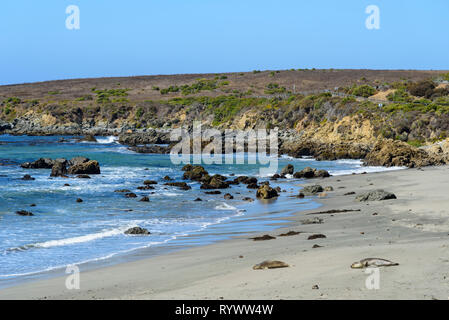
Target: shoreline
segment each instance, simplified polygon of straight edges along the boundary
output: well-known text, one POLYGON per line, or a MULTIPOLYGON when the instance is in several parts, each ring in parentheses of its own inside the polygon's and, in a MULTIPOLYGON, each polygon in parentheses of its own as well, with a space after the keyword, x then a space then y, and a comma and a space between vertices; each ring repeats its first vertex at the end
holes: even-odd
POLYGON ((448 299, 449 285, 447 268, 449 264, 449 249, 447 242, 449 227, 445 190, 449 177, 445 174, 449 167, 441 166, 374 173, 331 177, 324 180, 305 181, 304 185, 318 183, 333 186, 334 190, 327 197, 318 199, 322 206, 317 210, 302 211, 287 219, 290 223, 267 233, 277 238, 269 241, 250 241, 247 236, 241 236, 209 245, 186 249, 158 256, 88 271, 81 270, 81 289, 69 291, 65 287, 65 277, 36 281, 0 290, 0 299, 271 299, 448 299), (399 266, 381 269, 380 290, 369 290, 365 288, 366 275, 363 270, 350 269, 351 263, 372 256, 398 262, 399 266), (348 191, 359 192, 381 188, 396 194, 399 199, 373 202, 354 202, 354 195, 344 196, 348 191), (290 264, 289 268, 269 270, 252 270, 252 266, 265 260, 280 260, 290 264), (312 211, 326 211, 332 209, 362 209, 358 212, 312 215, 306 215, 312 211), (322 218, 325 223, 302 225, 301 220, 315 217, 322 218), (326 239, 306 240, 311 233, 321 233, 326 235, 326 239), (291 231, 304 231, 298 235, 287 237, 278 237, 279 233, 291 231), (314 243, 324 247, 313 249, 314 243), (320 289, 311 289, 316 284, 320 289))

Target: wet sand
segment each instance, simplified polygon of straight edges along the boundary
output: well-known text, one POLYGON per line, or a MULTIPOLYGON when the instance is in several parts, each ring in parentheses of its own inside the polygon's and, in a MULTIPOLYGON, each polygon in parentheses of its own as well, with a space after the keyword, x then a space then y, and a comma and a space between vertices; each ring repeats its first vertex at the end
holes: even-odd
POLYGON ((318 209, 300 212, 290 219, 289 225, 269 233, 277 239, 262 241, 248 240, 250 236, 240 237, 206 246, 192 248, 151 258, 88 271, 81 270, 80 290, 66 290, 66 276, 32 282, 0 290, 0 299, 445 299, 449 297, 449 166, 333 177, 307 181, 307 183, 333 187, 334 191, 328 192, 326 197, 316 199, 324 205, 318 209), (368 276, 363 269, 350 269, 352 262, 369 257, 383 258, 398 262, 399 266, 379 268, 379 289, 368 290, 364 284, 368 276), (355 201, 356 194, 382 188, 398 196, 395 200, 364 202, 355 201), (264 270, 252 270, 254 265, 265 260, 280 260, 290 264, 288 268, 264 270), (307 214, 332 209, 352 209, 361 211, 329 214, 307 214), (323 218, 322 224, 302 224, 302 219, 323 218), (308 236, 317 233, 324 234, 327 238, 307 240, 308 236), (282 237, 277 235, 290 231, 302 231, 297 235, 282 237), (315 244, 322 247, 313 248, 315 244))

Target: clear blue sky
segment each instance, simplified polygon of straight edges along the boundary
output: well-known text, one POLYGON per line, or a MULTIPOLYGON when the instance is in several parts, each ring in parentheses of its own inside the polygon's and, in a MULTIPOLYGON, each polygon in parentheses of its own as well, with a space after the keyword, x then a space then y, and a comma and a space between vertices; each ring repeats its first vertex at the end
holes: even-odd
POLYGON ((306 68, 442 69, 449 69, 449 0, 424 1, 420 0, 270 0, 99 0, 9 0, 0 3, 0 84, 18 83, 69 78, 187 73, 210 73, 276 69, 306 68), (380 7, 381 30, 365 29, 365 8, 372 4, 380 7), (72 4, 80 7, 81 29, 74 31, 65 29, 66 7, 72 4))

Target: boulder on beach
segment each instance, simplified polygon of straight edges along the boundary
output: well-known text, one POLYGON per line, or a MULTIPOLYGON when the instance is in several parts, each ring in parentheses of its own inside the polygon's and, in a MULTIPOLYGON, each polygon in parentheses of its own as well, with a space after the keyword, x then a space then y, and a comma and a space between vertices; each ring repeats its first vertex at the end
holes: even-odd
POLYGON ((268 185, 264 184, 257 190, 256 197, 258 198, 265 199, 269 199, 274 198, 279 196, 277 191, 273 188, 268 185))
POLYGON ((366 192, 357 196, 356 199, 358 201, 377 201, 393 199, 397 199, 397 198, 394 193, 387 192, 381 189, 380 189, 372 191, 366 192))
POLYGON ((89 160, 89 161, 81 163, 76 164, 70 167, 68 171, 69 174, 100 174, 100 166, 97 160, 89 160))
POLYGON ((323 238, 325 238, 327 237, 323 234, 312 234, 314 235, 310 235, 307 239, 307 240, 311 240, 323 238))
POLYGON ((314 169, 310 167, 307 167, 302 170, 298 172, 294 173, 294 178, 303 178, 307 179, 318 178, 323 178, 330 177, 330 175, 328 171, 324 170, 321 169, 321 170, 314 169))
POLYGON ((147 235, 151 234, 147 229, 139 227, 134 227, 125 231, 124 233, 130 235, 147 235))
POLYGON ((313 185, 311 186, 307 186, 303 188, 302 193, 305 195, 315 195, 324 191, 323 187, 319 185, 313 185))

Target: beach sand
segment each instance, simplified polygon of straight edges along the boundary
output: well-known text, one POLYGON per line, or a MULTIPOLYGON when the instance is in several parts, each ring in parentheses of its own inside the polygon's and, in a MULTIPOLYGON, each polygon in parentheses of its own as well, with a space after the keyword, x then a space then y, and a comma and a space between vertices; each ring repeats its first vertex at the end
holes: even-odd
POLYGON ((31 282, 0 290, 0 299, 446 299, 449 294, 449 166, 332 177, 320 180, 311 180, 306 183, 333 187, 335 191, 327 192, 327 197, 316 199, 324 205, 317 210, 298 212, 286 226, 269 233, 277 239, 265 241, 248 240, 250 236, 240 237, 205 246, 191 248, 163 255, 88 271, 80 270, 81 290, 67 290, 65 286, 66 277, 59 277, 31 282), (352 263, 368 257, 384 258, 397 262, 399 266, 379 268, 379 289, 368 290, 364 284, 368 276, 363 269, 350 269, 352 263), (380 188, 394 193, 398 199, 368 202, 357 202, 354 195, 344 195, 350 192, 360 193, 380 188), (280 260, 290 264, 288 268, 264 270, 252 270, 254 265, 265 260, 280 260), (354 212, 312 215, 306 213, 332 209, 361 209, 354 212), (302 224, 301 220, 317 217, 324 219, 322 224, 302 224), (278 237, 281 233, 292 230, 304 232, 294 236, 278 237), (307 240, 308 236, 317 233, 326 234, 324 239, 307 240), (323 247, 312 248, 316 244, 323 247))

